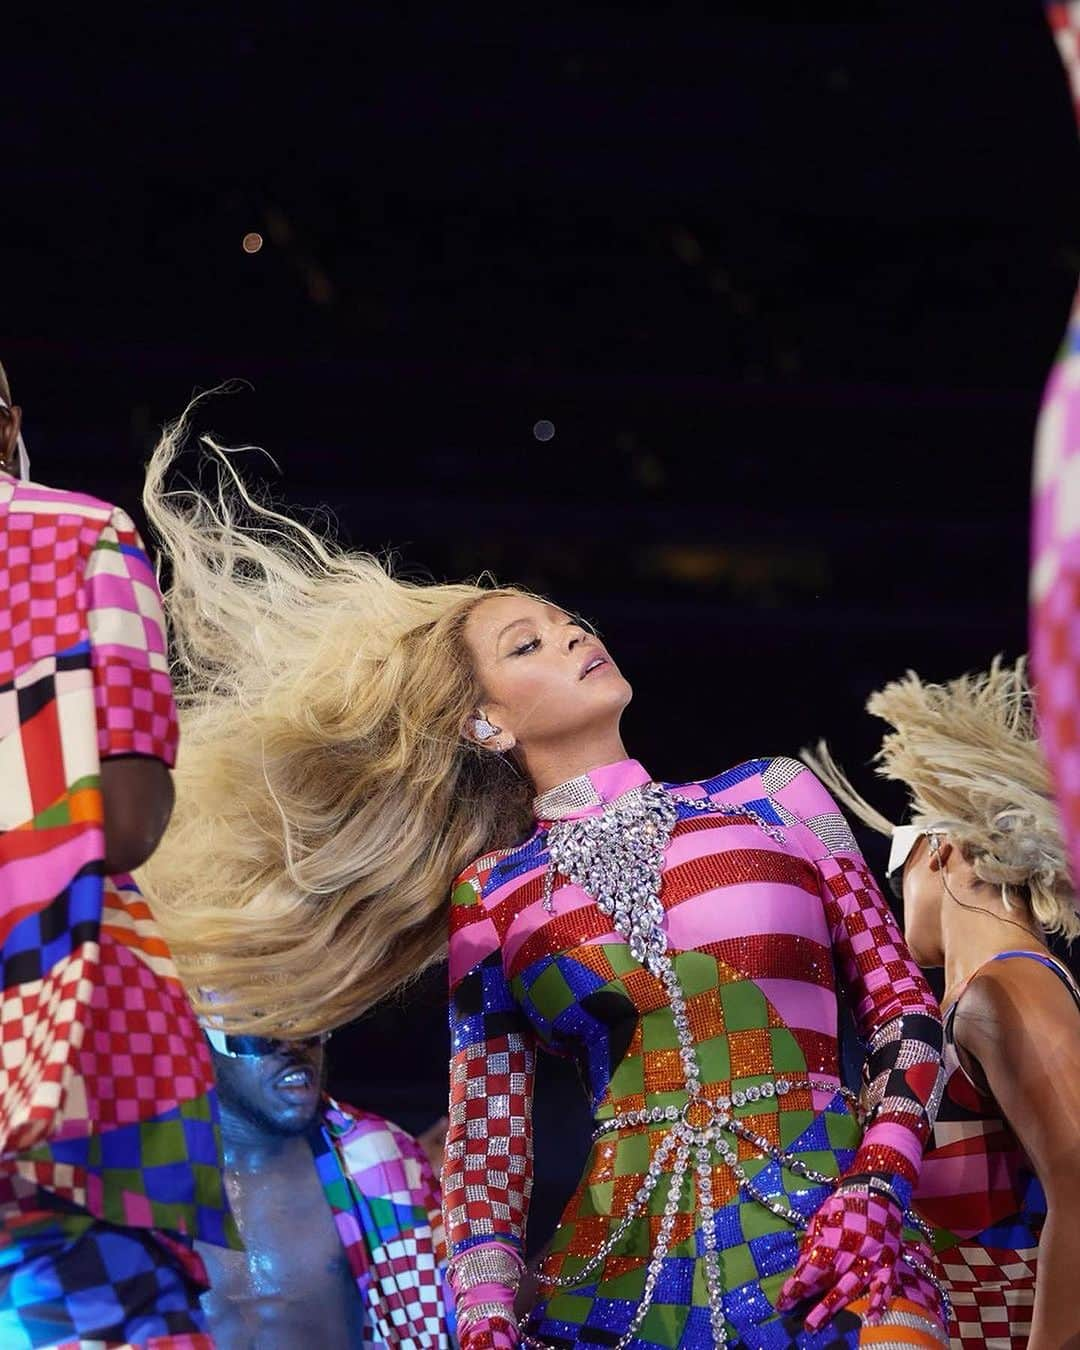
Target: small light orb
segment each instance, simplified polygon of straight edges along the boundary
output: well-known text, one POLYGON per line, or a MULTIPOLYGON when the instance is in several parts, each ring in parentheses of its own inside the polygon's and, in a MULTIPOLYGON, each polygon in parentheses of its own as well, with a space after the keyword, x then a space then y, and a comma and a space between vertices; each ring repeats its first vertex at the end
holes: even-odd
POLYGON ((541 419, 535 423, 532 430, 535 440, 542 442, 548 442, 555 436, 555 427, 553 422, 547 419, 541 419))
POLYGON ((250 254, 254 254, 260 251, 263 246, 264 240, 262 235, 257 232, 250 232, 244 235, 242 242, 242 247, 244 252, 250 254))

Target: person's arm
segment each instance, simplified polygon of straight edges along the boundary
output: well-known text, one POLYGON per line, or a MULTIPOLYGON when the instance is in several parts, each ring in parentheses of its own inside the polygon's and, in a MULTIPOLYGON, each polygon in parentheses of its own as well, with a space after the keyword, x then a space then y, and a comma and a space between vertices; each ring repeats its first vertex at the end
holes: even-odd
POLYGON ((795 1270, 783 1287, 779 1306, 786 1310, 811 1297, 818 1300, 805 1320, 809 1330, 817 1330, 840 1308, 862 1295, 870 1295, 868 1318, 877 1319, 892 1295, 895 1264, 901 1249, 903 1218, 920 1171, 923 1151, 935 1118, 943 1085, 941 1015, 936 999, 913 958, 836 802, 811 771, 794 760, 772 760, 762 773, 763 783, 786 828, 816 868, 839 975, 848 991, 859 1036, 868 1046, 867 1073, 873 1110, 861 1144, 835 1192, 818 1210, 807 1230, 795 1270))
POLYGON ((450 1026, 452 1047, 449 1119, 442 1179, 444 1219, 450 1256, 449 1277, 456 1299, 458 1341, 463 1350, 502 1350, 519 1344, 514 1305, 523 1267, 525 1221, 532 1182, 531 1114, 536 1038, 515 1000, 503 969, 497 931, 480 897, 480 878, 467 872, 455 888, 451 916, 450 965, 450 1026))
POLYGON ((176 759, 177 719, 168 667, 164 618, 156 579, 131 520, 117 508, 102 531, 88 559, 84 579, 95 696, 104 819, 106 873, 114 875, 132 871, 147 860, 164 834, 174 802, 170 769, 176 759))
POLYGON ((1080 1341, 1080 1302, 1075 1293, 1080 1271, 1080 1226, 1075 1219, 1075 1205, 1080 1192, 1080 1011, 1061 979, 1036 961, 1018 958, 994 963, 978 975, 961 997, 954 1024, 957 1047, 976 1061, 993 1096, 1034 1166, 1047 1200, 1047 1216, 1038 1249, 1035 1304, 1028 1350, 1053 1350, 1080 1341))

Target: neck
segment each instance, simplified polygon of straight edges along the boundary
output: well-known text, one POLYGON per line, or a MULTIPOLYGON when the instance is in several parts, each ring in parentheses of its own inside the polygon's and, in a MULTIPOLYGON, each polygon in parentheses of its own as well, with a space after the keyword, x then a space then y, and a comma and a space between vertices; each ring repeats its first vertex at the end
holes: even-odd
POLYGON ((946 892, 942 899, 942 938, 945 978, 945 1003, 951 1002, 967 979, 981 966, 1000 952, 1024 948, 1046 950, 1041 931, 1024 906, 1017 905, 1011 912, 1006 910, 999 890, 974 878, 963 881, 949 874, 947 880, 952 897, 946 892))
POLYGON ((627 753, 617 728, 612 731, 576 739, 572 745, 534 746, 522 754, 524 767, 534 787, 536 795, 540 795, 561 784, 606 764, 610 764, 627 758, 627 753))
POLYGON ((255 1172, 280 1158, 299 1143, 307 1147, 304 1134, 289 1134, 277 1133, 266 1125, 221 1103, 221 1128, 224 1159, 229 1170, 241 1172, 255 1172))

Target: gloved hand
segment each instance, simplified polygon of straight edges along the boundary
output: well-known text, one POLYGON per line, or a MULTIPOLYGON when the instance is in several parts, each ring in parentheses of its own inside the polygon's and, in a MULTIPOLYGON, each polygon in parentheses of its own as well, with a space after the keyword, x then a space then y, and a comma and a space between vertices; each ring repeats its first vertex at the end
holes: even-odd
POLYGON ((903 1209, 898 1197, 892 1194, 890 1184, 874 1178, 853 1176, 843 1181, 811 1219, 794 1272, 783 1285, 777 1307, 786 1312, 805 1299, 821 1296, 804 1322, 809 1331, 818 1331, 838 1309, 867 1294, 870 1300, 866 1320, 871 1323, 878 1321, 892 1299, 902 1239, 903 1209))

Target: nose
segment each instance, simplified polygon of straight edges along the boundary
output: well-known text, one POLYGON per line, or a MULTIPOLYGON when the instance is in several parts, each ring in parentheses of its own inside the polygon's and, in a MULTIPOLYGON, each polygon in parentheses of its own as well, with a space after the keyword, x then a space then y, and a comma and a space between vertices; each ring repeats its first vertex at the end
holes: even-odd
POLYGON ((567 646, 568 653, 573 653, 576 647, 585 641, 589 636, 585 629, 575 626, 568 628, 569 638, 567 646))

